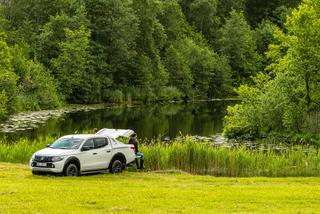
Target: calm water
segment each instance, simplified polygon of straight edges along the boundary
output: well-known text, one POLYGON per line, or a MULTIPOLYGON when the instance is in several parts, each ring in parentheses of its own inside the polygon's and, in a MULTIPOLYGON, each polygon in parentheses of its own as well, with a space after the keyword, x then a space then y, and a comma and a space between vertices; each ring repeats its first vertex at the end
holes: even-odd
POLYGON ((81 133, 87 130, 106 128, 117 128, 132 129, 136 131, 140 138, 145 138, 166 137, 173 138, 180 134, 185 135, 191 135, 210 136, 222 132, 223 124, 223 118, 228 105, 233 105, 236 101, 217 101, 213 102, 205 102, 182 104, 170 104, 162 105, 160 104, 144 106, 122 107, 115 107, 96 110, 85 112, 79 112, 67 114, 59 118, 53 118, 43 124, 39 127, 32 130, 16 132, 8 134, 0 133, 0 138, 5 138, 8 140, 14 140, 21 137, 36 138, 45 135, 49 135, 57 137, 63 135, 75 133, 81 133))

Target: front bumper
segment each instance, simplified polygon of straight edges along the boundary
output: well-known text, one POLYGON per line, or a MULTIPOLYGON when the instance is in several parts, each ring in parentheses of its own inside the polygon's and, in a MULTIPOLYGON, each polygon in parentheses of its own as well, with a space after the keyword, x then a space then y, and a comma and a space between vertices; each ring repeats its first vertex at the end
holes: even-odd
POLYGON ((63 172, 64 164, 65 161, 64 160, 56 162, 39 162, 32 160, 30 160, 29 165, 31 170, 37 172, 46 172, 57 173, 61 173, 63 172))

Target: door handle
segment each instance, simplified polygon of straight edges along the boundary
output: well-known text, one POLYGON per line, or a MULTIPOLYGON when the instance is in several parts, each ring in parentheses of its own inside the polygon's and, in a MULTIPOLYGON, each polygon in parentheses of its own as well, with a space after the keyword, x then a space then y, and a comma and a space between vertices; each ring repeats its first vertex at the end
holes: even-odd
POLYGON ((93 155, 97 155, 97 153, 93 153, 93 155))
POLYGON ((107 150, 107 153, 110 153, 111 151, 112 150, 107 150))

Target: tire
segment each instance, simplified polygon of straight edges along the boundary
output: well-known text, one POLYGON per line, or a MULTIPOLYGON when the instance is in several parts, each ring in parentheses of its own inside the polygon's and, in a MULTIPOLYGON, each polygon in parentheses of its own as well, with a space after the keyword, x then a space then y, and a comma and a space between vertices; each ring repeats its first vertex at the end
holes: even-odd
POLYGON ((64 174, 66 176, 78 176, 79 174, 79 170, 77 166, 75 164, 71 163, 70 164, 69 163, 65 169, 64 174))
POLYGON ((116 159, 116 160, 113 161, 110 166, 110 173, 121 173, 123 169, 123 165, 121 161, 116 159))

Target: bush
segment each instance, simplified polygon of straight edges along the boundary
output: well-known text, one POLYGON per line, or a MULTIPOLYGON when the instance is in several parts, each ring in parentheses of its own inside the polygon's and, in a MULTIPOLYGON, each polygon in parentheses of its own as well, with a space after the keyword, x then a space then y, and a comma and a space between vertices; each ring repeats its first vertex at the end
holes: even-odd
POLYGON ((181 100, 183 96, 183 93, 176 88, 177 87, 166 87, 160 90, 158 96, 158 100, 161 101, 174 101, 181 100))
POLYGON ((107 101, 113 103, 121 103, 123 102, 125 97, 123 93, 121 92, 123 91, 121 91, 117 89, 118 90, 111 90, 107 92, 105 96, 107 101))
POLYGON ((7 97, 5 92, 4 90, 0 92, 0 119, 7 114, 6 104, 7 102, 7 97))
POLYGON ((13 57, 12 62, 13 68, 15 72, 19 76, 17 96, 17 111, 30 110, 50 109, 60 106, 60 100, 57 94, 56 82, 52 76, 51 77, 50 71, 45 68, 46 67, 37 61, 28 59, 27 53, 28 47, 22 48, 16 45, 12 49, 12 53, 13 57))
POLYGON ((5 41, 6 37, 4 33, 0 32, 0 98, 2 98, 0 102, 0 117, 5 115, 5 114, 13 112, 15 110, 16 102, 16 95, 17 87, 16 85, 18 77, 14 72, 12 64, 12 57, 11 50, 5 41))
POLYGON ((130 87, 125 89, 126 97, 127 101, 134 101, 146 103, 153 101, 157 98, 156 97, 152 89, 148 88, 149 87, 144 88, 136 87, 130 87))

